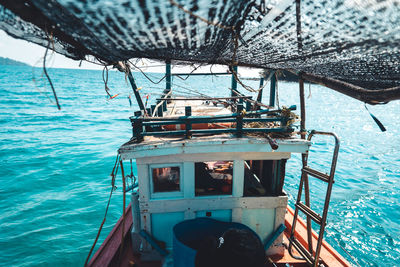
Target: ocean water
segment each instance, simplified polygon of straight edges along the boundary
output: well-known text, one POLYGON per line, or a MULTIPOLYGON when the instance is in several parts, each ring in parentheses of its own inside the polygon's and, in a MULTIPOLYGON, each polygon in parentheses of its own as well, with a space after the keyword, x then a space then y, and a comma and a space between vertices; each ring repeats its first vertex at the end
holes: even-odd
MULTIPOLYGON (((138 107, 129 105, 128 96, 132 92, 122 73, 110 71, 108 84, 113 95, 120 94, 112 100, 107 100, 101 71, 89 70, 48 69, 63 108, 59 112, 51 101, 52 97, 49 87, 39 68, 0 66, 0 266, 79 266, 83 264, 103 218, 110 187, 110 175, 119 146, 131 138, 131 128, 129 118, 138 107)), ((400 266, 400 129, 398 121, 400 113, 400 102, 396 101, 385 105, 368 107, 387 128, 387 132, 380 132, 362 103, 320 86, 306 84, 307 128, 335 132, 341 137, 341 145, 325 238, 334 248, 355 265, 368 266, 400 266)), ((229 95, 230 77, 191 77, 186 80, 175 78, 172 83, 178 94, 188 94, 187 87, 214 96, 229 95)), ((332 143, 329 138, 316 138, 309 158, 314 167, 323 170, 328 170, 332 149, 332 143)), ((117 178, 117 190, 113 195, 106 223, 97 246, 102 242, 122 212, 121 176, 117 178)), ((289 193, 291 205, 296 194, 300 175, 300 155, 293 155, 288 163, 285 190, 289 193)), ((297 84, 279 82, 279 104, 288 106, 299 102, 297 84)), ((149 104, 153 104, 164 86, 164 82, 154 85, 137 72, 135 77, 143 95, 149 94, 149 104)), ((312 203, 316 210, 321 209, 325 194, 322 185, 312 180, 312 203)), ((255 87, 258 82, 244 81, 255 87)), ((152 74, 155 81, 162 75, 152 74)))

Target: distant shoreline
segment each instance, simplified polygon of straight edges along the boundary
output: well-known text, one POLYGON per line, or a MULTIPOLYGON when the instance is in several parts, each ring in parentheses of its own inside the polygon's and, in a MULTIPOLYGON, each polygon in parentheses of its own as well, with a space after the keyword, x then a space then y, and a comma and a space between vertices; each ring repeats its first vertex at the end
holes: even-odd
POLYGON ((8 58, 0 57, 0 65, 7 66, 30 66, 30 65, 25 63, 8 58))
MULTIPOLYGON (((22 66, 36 68, 42 68, 42 66, 32 66, 26 63, 15 60, 8 58, 0 57, 0 66, 22 66)), ((293 82, 298 82, 298 78, 299 77, 294 74, 284 70, 280 70, 282 71, 279 71, 277 76, 278 80, 282 81, 293 82)), ((101 71, 103 70, 97 69, 75 68, 67 68, 53 67, 49 66, 48 69, 55 69, 76 70, 88 70, 101 71)), ((257 77, 251 77, 247 76, 241 77, 241 79, 246 80, 256 80, 258 81, 261 77, 261 75, 257 77)), ((159 74, 163 74, 163 72, 150 72, 152 73, 159 74)), ((109 71, 118 71, 115 69, 109 69, 109 71)), ((139 71, 132 71, 134 72, 138 72, 139 74, 139 71)))

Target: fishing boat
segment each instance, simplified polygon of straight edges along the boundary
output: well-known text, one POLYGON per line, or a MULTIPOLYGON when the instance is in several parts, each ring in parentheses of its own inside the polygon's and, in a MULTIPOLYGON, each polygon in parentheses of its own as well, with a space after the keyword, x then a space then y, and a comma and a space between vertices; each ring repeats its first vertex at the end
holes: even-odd
MULTIPOLYGON (((230 235, 244 233, 253 240, 250 246, 264 255, 263 264, 275 266, 351 266, 348 262, 323 240, 339 149, 339 139, 334 133, 308 130, 305 124, 304 80, 320 84, 368 104, 381 104, 400 99, 400 57, 398 52, 400 16, 400 6, 388 1, 367 1, 363 4, 358 1, 200 1, 122 1, 114 3, 107 1, 54 0, 0 1, 0 28, 12 36, 30 41, 46 47, 45 60, 49 48, 76 60, 89 60, 106 67, 113 66, 123 72, 131 84, 139 109, 130 119, 132 123, 132 138, 120 147, 112 176, 113 187, 118 169, 122 173, 124 201, 122 217, 92 257, 90 252, 85 264, 91 266, 160 266, 172 263, 176 266, 195 266, 208 248, 204 244, 204 239, 209 236, 219 241, 213 253, 226 248, 230 235), (220 64, 228 66, 232 80, 230 97, 182 98, 173 94, 171 64, 220 64), (131 70, 133 58, 147 58, 166 62, 166 87, 160 99, 149 108, 143 102, 131 70), (293 126, 297 118, 295 106, 280 108, 275 105, 276 73, 282 70, 295 74, 299 82, 300 100, 300 128, 297 132, 293 126), (334 149, 330 160, 331 170, 327 174, 308 165, 308 156, 313 139, 317 134, 331 138, 334 149), (288 205, 288 197, 284 189, 286 162, 294 152, 302 155, 298 193, 293 211, 288 205), (238 66, 254 67, 268 70, 268 75, 263 75, 259 88, 253 89, 243 83, 239 76, 238 66), (323 209, 317 212, 311 208, 309 179, 319 179, 327 188, 323 209), (263 80, 270 81, 270 103, 262 104, 263 80), (244 89, 257 94, 255 100, 239 91, 238 84, 244 89), (128 165, 137 165, 137 174, 127 174, 128 165), (130 194, 130 204, 126 206, 126 194, 130 194), (317 226, 318 233, 313 231, 312 225, 317 226)), ((49 76, 45 72, 59 108, 58 100, 49 76)), ((255 252, 241 247, 242 254, 255 252)), ((385 130, 383 125, 371 114, 381 129, 385 130)), ((107 79, 104 86, 108 94, 107 79)), ((242 245, 240 240, 233 245, 242 245)))
MULTIPOLYGON (((264 104, 240 93, 233 73, 231 95, 227 97, 212 97, 186 98, 174 96, 170 81, 173 75, 169 62, 166 66, 166 88, 156 104, 138 111, 131 117, 133 137, 119 148, 117 163, 124 179, 135 177, 123 192, 131 194, 131 203, 108 237, 90 260, 88 266, 107 266, 136 264, 140 266, 162 266, 167 257, 172 257, 175 266, 194 266, 198 247, 205 236, 214 234, 215 228, 225 223, 227 227, 247 227, 260 238, 266 253, 265 264, 302 266, 306 264, 332 266, 350 266, 348 262, 323 240, 324 230, 339 148, 339 138, 333 133, 312 131, 306 140, 294 132, 293 124, 298 117, 295 113, 296 105, 281 109, 274 107, 276 78, 274 74, 269 75, 270 89, 270 103, 264 104), (329 175, 308 167, 307 160, 311 140, 314 135, 330 135, 335 146, 329 175), (303 157, 299 195, 294 211, 288 207, 288 197, 283 189, 286 163, 292 153, 301 153, 303 157), (308 177, 314 177, 327 184, 327 189, 324 210, 318 213, 310 208, 308 177), (126 174, 124 164, 136 164, 137 173, 126 174), (320 226, 318 236, 311 228, 311 219, 320 226), (304 183, 306 183, 305 201, 300 201, 304 183), (306 222, 299 217, 299 212, 306 214, 306 222)), ((120 63, 118 68, 127 74, 134 91, 138 91, 136 83, 126 64, 120 63)), ((145 107, 139 94, 137 98, 139 107, 145 107)), ((260 88, 264 88, 264 78, 260 82, 260 88)))

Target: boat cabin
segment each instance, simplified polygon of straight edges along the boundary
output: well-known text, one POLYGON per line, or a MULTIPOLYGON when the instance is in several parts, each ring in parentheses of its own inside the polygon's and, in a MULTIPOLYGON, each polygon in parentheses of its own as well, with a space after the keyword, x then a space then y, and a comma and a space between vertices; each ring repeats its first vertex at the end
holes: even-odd
MULTIPOLYGON (((258 251, 264 250, 270 262, 298 266, 310 265, 317 266, 321 261, 327 266, 349 266, 347 262, 324 241, 323 237, 340 140, 332 133, 311 131, 307 138, 303 119, 300 124, 300 131, 295 133, 294 124, 299 118, 293 112, 297 106, 275 107, 275 75, 270 75, 270 105, 262 104, 263 77, 260 81, 260 89, 256 100, 237 91, 236 79, 232 73, 232 94, 227 97, 185 97, 172 95, 170 65, 166 64, 166 88, 156 103, 149 108, 143 102, 129 67, 125 69, 140 109, 130 118, 132 125, 132 138, 119 148, 114 177, 120 165, 124 184, 124 213, 100 248, 89 262, 89 266, 124 266, 133 262, 145 266, 161 266, 162 262, 179 267, 194 266, 197 255, 209 255, 200 252, 202 242, 211 236, 221 245, 230 228, 242 229, 257 240, 258 251), (310 168, 307 161, 312 135, 330 135, 336 139, 330 174, 326 174, 310 168), (303 165, 297 199, 294 211, 288 207, 288 198, 283 189, 286 164, 292 153, 301 153, 303 165), (310 208, 308 181, 308 176, 317 178, 328 184, 324 208, 322 215, 310 208), (132 163, 137 165, 137 176, 127 190, 125 177, 134 177, 132 163), (124 176, 123 161, 131 163, 131 175, 124 176), (125 210, 125 195, 131 191, 131 205, 125 210), (318 235, 311 229, 312 220, 320 226, 318 235), (306 215, 306 223, 299 217, 299 211, 306 215), (303 187, 305 199, 302 203, 303 187)), ((303 114, 304 100, 300 105, 303 114)))
MULTIPOLYGON (((135 138, 122 146, 119 150, 122 160, 136 160, 139 190, 132 192, 132 211, 133 215, 132 240, 139 243, 132 246, 142 253, 152 251, 153 246, 138 236, 142 230, 158 243, 164 244, 166 250, 171 251, 173 247, 173 227, 182 221, 201 217, 209 217, 221 221, 242 223, 255 231, 264 243, 271 239, 272 235, 284 222, 288 198, 283 189, 286 162, 293 153, 305 153, 309 147, 309 141, 290 136, 275 139, 271 146, 271 139, 261 135, 248 134, 244 132, 239 139, 235 135, 237 128, 213 129, 219 122, 208 123, 206 129, 194 120, 191 127, 184 127, 188 125, 176 120, 187 112, 190 103, 191 115, 184 118, 193 118, 213 114, 214 119, 232 114, 223 104, 213 104, 206 101, 178 101, 174 103, 167 104, 167 115, 152 124, 142 116, 132 117, 135 138), (150 130, 149 126, 164 127, 168 123, 175 123, 174 129, 168 128, 175 135, 160 136, 150 130), (219 130, 229 130, 233 129, 235 133, 205 134, 204 131, 219 130), (177 131, 185 132, 188 128, 192 131, 189 139, 186 135, 176 136, 177 131), (141 124, 141 138, 135 128, 137 123, 141 124)), ((268 249, 266 254, 283 254, 284 248, 282 242, 283 234, 281 234, 268 249)))

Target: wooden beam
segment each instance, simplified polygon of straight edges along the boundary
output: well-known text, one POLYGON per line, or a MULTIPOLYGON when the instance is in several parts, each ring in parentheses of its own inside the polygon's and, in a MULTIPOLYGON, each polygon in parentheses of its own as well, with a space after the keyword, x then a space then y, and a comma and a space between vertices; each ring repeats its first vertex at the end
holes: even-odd
POLYGON ((400 99, 400 86, 390 88, 382 89, 368 89, 342 81, 335 79, 309 73, 299 72, 288 70, 297 75, 301 78, 308 81, 319 84, 349 96, 366 103, 374 105, 375 104, 384 104, 390 101, 400 99))

